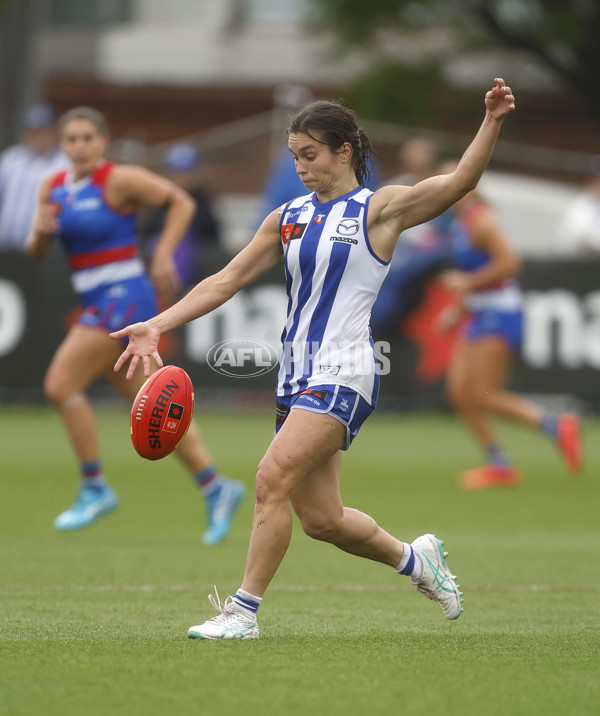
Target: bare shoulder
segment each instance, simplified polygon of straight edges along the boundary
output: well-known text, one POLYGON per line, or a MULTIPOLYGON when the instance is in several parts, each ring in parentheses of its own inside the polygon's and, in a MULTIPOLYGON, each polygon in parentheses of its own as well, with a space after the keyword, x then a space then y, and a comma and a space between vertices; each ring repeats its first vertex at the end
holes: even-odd
POLYGON ((380 188, 375 191, 371 198, 369 206, 369 222, 374 223, 389 218, 390 212, 397 212, 407 200, 411 187, 402 185, 387 185, 380 188))
POLYGON ((110 175, 110 181, 116 189, 128 186, 138 183, 142 183, 159 177, 151 171, 139 165, 121 164, 115 164, 112 169, 110 175))
POLYGON ((125 165, 117 164, 111 172, 107 188, 109 199, 118 206, 125 209, 132 209, 143 204, 154 206, 162 205, 165 201, 176 189, 171 181, 139 165, 125 165))
POLYGON ((256 232, 250 244, 260 244, 264 245, 273 244, 280 246, 281 244, 280 227, 280 209, 276 209, 267 215, 256 232))
POLYGON ((279 225, 282 213, 286 205, 284 205, 270 212, 265 218, 263 223, 271 230, 275 229, 279 234, 279 225))

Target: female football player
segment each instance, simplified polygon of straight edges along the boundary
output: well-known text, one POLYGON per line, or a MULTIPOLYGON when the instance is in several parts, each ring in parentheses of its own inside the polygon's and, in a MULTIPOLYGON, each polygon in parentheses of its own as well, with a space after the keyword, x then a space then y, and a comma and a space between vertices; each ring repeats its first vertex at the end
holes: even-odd
POLYGON ((374 192, 364 187, 370 144, 368 136, 357 126, 354 114, 339 102, 320 100, 306 106, 295 115, 288 131, 288 144, 300 178, 309 193, 289 202, 267 216, 251 242, 223 270, 201 282, 181 301, 154 318, 116 331, 112 337, 131 340, 114 367, 116 371, 131 357, 127 375, 134 375, 141 361, 149 373, 152 358, 161 363, 158 347, 161 334, 214 309, 284 258, 289 298, 277 389, 276 434, 259 465, 256 476, 256 503, 244 578, 236 594, 222 603, 217 594, 210 600, 221 613, 188 631, 189 637, 207 639, 258 638, 256 614, 264 594, 288 548, 292 532, 292 508, 307 534, 352 554, 380 562, 409 577, 420 592, 439 603, 446 618, 457 619, 462 611, 460 590, 447 566, 441 540, 428 533, 408 544, 387 533, 368 514, 343 506, 339 487, 342 450, 347 449, 376 404, 378 377, 369 327, 370 310, 386 273, 400 232, 437 216, 475 187, 489 159, 503 120, 514 108, 515 98, 502 79, 485 96, 486 113, 482 126, 453 174, 432 177, 412 186, 385 186, 374 192))
MULTIPOLYGON (((452 219, 448 228, 453 257, 457 267, 442 274, 442 282, 455 294, 456 300, 441 316, 440 327, 447 330, 464 317, 466 323, 456 342, 447 378, 447 391, 450 401, 482 450, 485 461, 483 466, 461 473, 458 483, 465 489, 514 486, 520 481, 520 474, 498 439, 493 423, 493 416, 501 416, 541 430, 555 442, 572 473, 579 471, 581 464, 581 449, 578 419, 570 414, 555 416, 548 413, 534 403, 505 389, 514 352, 521 347, 523 323, 523 308, 521 291, 514 278, 520 267, 520 263, 488 205, 476 191, 471 191, 451 208, 452 219)), ((452 171, 456 164, 449 164, 442 171, 452 171)))
MULTIPOLYGON (((117 497, 103 473, 95 417, 85 391, 96 379, 104 375, 126 399, 132 401, 144 380, 143 371, 137 371, 130 382, 110 369, 120 353, 119 345, 107 335, 133 321, 149 319, 158 312, 157 294, 169 306, 181 289, 172 254, 185 233, 195 210, 192 198, 173 183, 139 166, 126 166, 107 161, 105 157, 109 142, 108 128, 102 114, 91 108, 77 106, 60 119, 61 145, 72 167, 51 176, 42 184, 37 212, 26 247, 30 258, 42 261, 57 236, 68 256, 74 289, 84 310, 59 347, 48 369, 44 384, 45 394, 59 412, 79 463, 81 486, 74 504, 56 518, 55 525, 60 530, 70 530, 85 527, 117 507, 117 497), (136 214, 144 206, 167 207, 165 225, 155 250, 149 277, 138 251, 136 214)), ((202 539, 207 545, 221 541, 229 531, 232 517, 243 496, 243 485, 220 475, 197 429, 192 426, 177 449, 177 455, 194 477, 206 498, 209 526, 202 539)))

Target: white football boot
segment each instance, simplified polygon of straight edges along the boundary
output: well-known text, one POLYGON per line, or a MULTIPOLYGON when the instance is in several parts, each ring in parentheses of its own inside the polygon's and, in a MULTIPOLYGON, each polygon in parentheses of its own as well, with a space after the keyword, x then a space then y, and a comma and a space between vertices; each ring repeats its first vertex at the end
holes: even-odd
POLYGON ((188 638, 209 639, 215 640, 220 639, 259 639, 259 628, 257 624, 256 616, 242 609, 233 601, 233 597, 228 596, 222 604, 215 586, 215 598, 211 593, 208 598, 210 602, 220 614, 199 625, 191 627, 187 634, 188 638))
POLYGON ((457 619, 462 612, 462 594, 459 590, 460 585, 455 582, 456 577, 450 572, 445 561, 447 553, 443 551, 444 543, 432 534, 426 534, 411 542, 412 548, 422 561, 423 567, 423 574, 421 580, 417 581, 411 577, 411 582, 424 596, 440 604, 445 617, 452 620, 457 619))

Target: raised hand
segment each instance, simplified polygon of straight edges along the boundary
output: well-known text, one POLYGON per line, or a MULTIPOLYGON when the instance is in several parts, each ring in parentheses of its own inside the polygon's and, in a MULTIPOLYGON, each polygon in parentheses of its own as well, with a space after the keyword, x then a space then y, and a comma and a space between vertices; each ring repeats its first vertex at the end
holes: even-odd
POLYGON ((129 336, 129 343, 115 364, 114 371, 118 371, 131 356, 131 361, 126 376, 128 380, 133 376, 141 356, 143 363, 145 376, 149 377, 152 371, 150 357, 154 358, 159 367, 163 367, 163 361, 157 349, 161 333, 147 322, 130 325, 118 331, 109 334, 111 338, 118 339, 129 336))
POLYGON ((507 86, 502 78, 495 78, 495 86, 485 94, 485 105, 488 112, 496 119, 502 119, 515 109, 515 98, 509 86, 507 86))

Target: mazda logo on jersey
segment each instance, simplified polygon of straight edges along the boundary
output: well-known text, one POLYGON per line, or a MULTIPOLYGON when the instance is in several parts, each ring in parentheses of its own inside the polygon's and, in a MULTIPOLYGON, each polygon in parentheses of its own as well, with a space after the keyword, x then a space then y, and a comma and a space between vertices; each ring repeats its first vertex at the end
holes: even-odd
POLYGON ((345 218, 338 224, 337 228, 337 232, 344 236, 351 236, 357 233, 359 229, 359 220, 350 218, 345 218))
POLYGON ((306 228, 307 224, 303 223, 295 223, 289 224, 282 225, 281 234, 282 239, 284 244, 287 244, 290 240, 302 238, 306 228))

